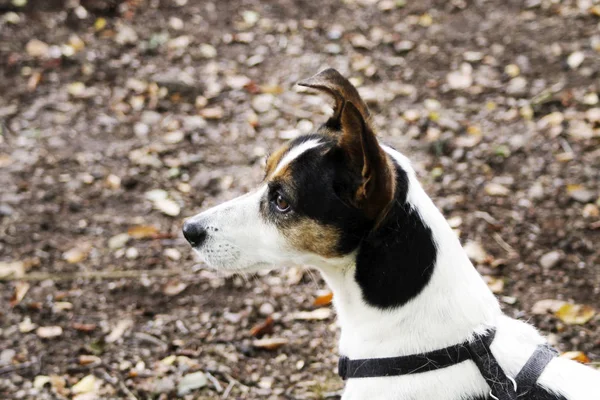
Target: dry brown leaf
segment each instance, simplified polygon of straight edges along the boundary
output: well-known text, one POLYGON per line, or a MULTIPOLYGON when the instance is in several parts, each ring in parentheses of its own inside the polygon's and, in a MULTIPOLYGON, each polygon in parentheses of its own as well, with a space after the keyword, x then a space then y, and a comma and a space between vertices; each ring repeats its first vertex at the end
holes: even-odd
POLYGON ((10 303, 11 307, 14 307, 20 303, 28 291, 30 287, 29 283, 20 281, 19 281, 15 283, 15 286, 13 294, 10 300, 10 303))
POLYGON ((531 310, 533 314, 541 315, 549 313, 556 313, 562 306, 566 304, 566 302, 561 300, 548 299, 544 299, 539 301, 534 304, 531 310))
POLYGON ((332 292, 328 292, 328 293, 317 296, 312 304, 316 307, 320 307, 325 306, 331 304, 333 298, 333 294, 332 292))
POLYGON ((565 358, 576 361, 581 363, 586 364, 590 362, 590 360, 587 356, 587 355, 580 351, 569 351, 560 355, 561 358, 565 358))
POLYGON ((265 339, 255 340, 252 343, 253 347, 261 349, 271 350, 275 350, 288 343, 290 340, 283 338, 269 338, 265 339))
POLYGON ((159 231, 155 226, 149 225, 140 225, 134 226, 129 228, 127 232, 129 236, 135 239, 140 239, 153 238, 158 235, 159 231))
POLYGON ((596 313, 592 307, 585 305, 566 303, 556 311, 555 315, 565 323, 569 325, 581 325, 586 323, 593 318, 596 313))
POLYGON ((250 333, 252 336, 256 337, 260 337, 264 335, 269 334, 273 332, 274 321, 272 317, 268 316, 263 322, 258 324, 251 328, 250 333))
POLYGON ((94 331, 97 327, 97 325, 92 323, 80 323, 74 322, 72 325, 73 329, 77 330, 78 331, 88 333, 94 331))

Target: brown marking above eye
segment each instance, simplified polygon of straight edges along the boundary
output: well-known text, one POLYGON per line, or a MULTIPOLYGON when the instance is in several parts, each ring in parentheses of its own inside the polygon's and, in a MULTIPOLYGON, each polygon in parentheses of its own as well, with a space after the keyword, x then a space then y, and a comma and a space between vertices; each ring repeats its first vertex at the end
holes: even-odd
POLYGON ((289 149, 289 145, 283 145, 274 152, 269 156, 266 162, 265 174, 265 178, 269 177, 273 174, 281 160, 289 149))
POLYGON ((322 256, 328 258, 338 257, 342 255, 338 249, 338 245, 341 235, 339 229, 333 226, 323 224, 311 219, 303 218, 294 222, 288 226, 281 227, 280 229, 291 245, 297 249, 303 251, 308 251, 322 256))

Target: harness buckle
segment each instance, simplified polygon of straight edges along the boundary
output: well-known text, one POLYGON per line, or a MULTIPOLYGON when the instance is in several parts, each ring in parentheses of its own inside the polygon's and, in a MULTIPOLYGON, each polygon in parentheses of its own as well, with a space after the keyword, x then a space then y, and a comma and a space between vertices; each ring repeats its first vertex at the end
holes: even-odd
POLYGON ((343 380, 347 380, 348 370, 349 358, 345 356, 341 356, 338 361, 338 374, 343 380))

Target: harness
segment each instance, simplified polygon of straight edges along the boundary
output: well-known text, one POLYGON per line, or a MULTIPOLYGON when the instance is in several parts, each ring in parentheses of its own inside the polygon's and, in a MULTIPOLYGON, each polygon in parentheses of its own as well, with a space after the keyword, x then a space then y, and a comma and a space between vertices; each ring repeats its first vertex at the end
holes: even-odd
POLYGON ((431 371, 452 366, 468 360, 472 360, 491 389, 490 396, 496 400, 514 400, 527 394, 534 388, 538 379, 548 364, 558 353, 547 344, 539 345, 514 379, 506 375, 491 352, 490 348, 495 336, 495 329, 492 329, 481 335, 476 335, 473 341, 467 341, 460 344, 422 354, 387 358, 359 359, 351 360, 343 355, 339 360, 338 367, 338 373, 342 379, 377 377, 398 376, 431 371))

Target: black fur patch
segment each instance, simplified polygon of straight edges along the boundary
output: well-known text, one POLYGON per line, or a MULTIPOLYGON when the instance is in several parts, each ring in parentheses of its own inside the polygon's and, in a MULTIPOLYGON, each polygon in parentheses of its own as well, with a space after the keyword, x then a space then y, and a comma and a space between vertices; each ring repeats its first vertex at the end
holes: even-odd
POLYGON ((362 290, 364 300, 375 307, 386 309, 401 306, 419 294, 428 283, 432 275, 437 254, 437 250, 430 229, 423 222, 418 214, 406 201, 408 189, 408 178, 405 171, 396 166, 397 177, 396 200, 385 220, 379 228, 362 241, 357 257, 356 279, 362 290))

